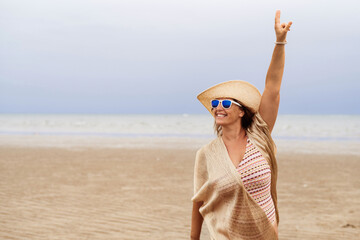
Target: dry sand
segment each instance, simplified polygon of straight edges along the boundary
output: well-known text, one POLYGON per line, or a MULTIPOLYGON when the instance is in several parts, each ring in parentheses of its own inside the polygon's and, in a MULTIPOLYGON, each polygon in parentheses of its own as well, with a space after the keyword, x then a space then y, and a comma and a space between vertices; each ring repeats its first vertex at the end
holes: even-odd
MULTIPOLYGON (((195 150, 188 149, 153 149, 81 148, 1 147, 0 154, 0 239, 116 239, 145 239, 149 240, 170 239, 189 239, 191 212, 191 200, 193 185, 193 169, 195 150)), ((278 156, 279 171, 278 193, 280 216, 279 234, 281 239, 360 239, 360 179, 359 175, 360 163, 359 156, 329 155, 283 154, 279 151, 278 156)), ((201 239, 210 239, 204 223, 201 239)))

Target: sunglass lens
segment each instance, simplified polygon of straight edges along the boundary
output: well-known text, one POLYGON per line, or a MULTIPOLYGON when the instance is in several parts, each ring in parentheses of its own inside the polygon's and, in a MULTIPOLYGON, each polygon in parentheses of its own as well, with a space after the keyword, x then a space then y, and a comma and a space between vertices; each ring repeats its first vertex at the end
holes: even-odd
POLYGON ((223 99, 222 104, 224 108, 229 108, 231 105, 231 101, 229 100, 224 100, 223 99))
POLYGON ((216 108, 219 104, 219 100, 212 100, 212 102, 211 103, 213 108, 216 108))

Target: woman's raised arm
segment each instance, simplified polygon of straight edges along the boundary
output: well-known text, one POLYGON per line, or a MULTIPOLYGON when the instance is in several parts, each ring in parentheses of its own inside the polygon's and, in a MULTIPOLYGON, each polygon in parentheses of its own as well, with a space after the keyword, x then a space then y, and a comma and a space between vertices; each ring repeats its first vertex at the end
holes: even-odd
MULTIPOLYGON (((269 68, 266 77, 265 88, 263 92, 259 109, 259 112, 261 116, 267 124, 270 131, 271 132, 275 124, 278 112, 279 105, 280 99, 280 88, 284 70, 285 58, 285 44, 276 44, 273 53, 269 68)), ((280 24, 280 10, 277 10, 275 17, 275 25, 276 41, 282 43, 286 42, 286 37, 287 33, 290 29, 292 22, 284 23, 280 24)))

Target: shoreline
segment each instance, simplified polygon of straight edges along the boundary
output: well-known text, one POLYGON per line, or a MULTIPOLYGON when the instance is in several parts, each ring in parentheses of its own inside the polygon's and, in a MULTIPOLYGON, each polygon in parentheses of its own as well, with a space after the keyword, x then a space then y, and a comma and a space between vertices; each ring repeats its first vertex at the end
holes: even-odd
MULTIPOLYGON (((171 149, 198 149, 216 138, 216 136, 210 137, 142 137, 128 137, 106 136, 96 136, 92 135, 86 136, 56 135, 0 135, 0 147, 31 147, 47 148, 51 147, 58 148, 65 148, 69 149, 74 148, 100 148, 121 149, 125 148, 138 149, 144 148, 151 149, 155 148, 160 149, 168 148, 171 149)), ((339 154, 356 156, 360 156, 360 142, 348 140, 344 141, 309 141, 286 139, 275 139, 274 140, 279 153, 314 154, 323 154, 330 155, 339 154)))

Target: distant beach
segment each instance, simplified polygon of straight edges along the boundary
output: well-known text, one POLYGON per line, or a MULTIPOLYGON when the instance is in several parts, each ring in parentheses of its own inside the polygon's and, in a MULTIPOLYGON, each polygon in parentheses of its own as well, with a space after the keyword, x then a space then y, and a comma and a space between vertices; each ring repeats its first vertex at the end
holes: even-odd
MULTIPOLYGON (((0 115, 0 202, 0 239, 147 239, 151 240, 166 239, 189 239, 191 215, 194 159, 196 150, 213 139, 211 117, 203 115, 0 115)), ((360 234, 360 180, 357 176, 360 168, 360 116, 326 116, 288 115, 279 117, 273 133, 278 149, 277 155, 279 168, 278 191, 280 218, 279 233, 281 239, 357 239, 360 234)), ((204 223, 201 239, 210 239, 204 223)))
MULTIPOLYGON (((87 147, 108 147, 112 148, 131 147, 151 147, 157 142, 167 142, 163 147, 170 147, 172 142, 176 143, 174 147, 181 141, 183 147, 197 148, 214 138, 213 129, 213 119, 208 115, 191 115, 187 114, 175 115, 40 115, 0 114, 0 146, 25 146, 29 145, 41 147, 74 147, 78 146, 87 147), (136 144, 128 144, 134 140, 136 144)), ((277 122, 272 134, 280 152, 319 153, 326 153, 360 155, 360 115, 279 115, 277 122)))

